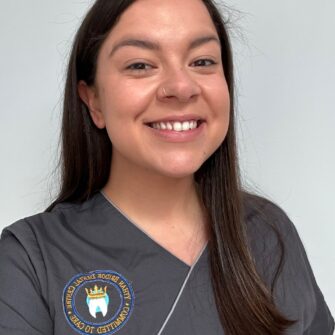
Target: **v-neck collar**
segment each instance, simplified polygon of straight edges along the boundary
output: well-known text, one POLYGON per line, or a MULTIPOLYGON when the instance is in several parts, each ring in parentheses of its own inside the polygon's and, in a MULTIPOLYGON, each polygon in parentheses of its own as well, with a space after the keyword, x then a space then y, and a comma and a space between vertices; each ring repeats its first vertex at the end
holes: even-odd
POLYGON ((125 220, 128 223, 139 233, 149 241, 154 244, 158 251, 188 270, 193 269, 199 261, 202 256, 206 254, 208 245, 208 240, 199 253, 197 257, 191 266, 186 263, 160 244, 137 224, 132 220, 118 207, 108 198, 101 189, 98 194, 100 194, 102 199, 107 202, 109 206, 110 206, 122 216, 125 220))

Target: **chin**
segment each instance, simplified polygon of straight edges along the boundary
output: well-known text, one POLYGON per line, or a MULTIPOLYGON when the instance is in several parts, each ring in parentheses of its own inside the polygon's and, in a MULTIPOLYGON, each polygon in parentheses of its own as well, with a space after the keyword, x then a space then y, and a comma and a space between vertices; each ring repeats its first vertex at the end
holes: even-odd
POLYGON ((184 165, 170 166, 165 166, 160 172, 160 174, 165 176, 168 177, 179 179, 183 178, 187 178, 193 176, 196 171, 200 168, 200 164, 195 164, 193 165, 187 165, 189 166, 184 165))

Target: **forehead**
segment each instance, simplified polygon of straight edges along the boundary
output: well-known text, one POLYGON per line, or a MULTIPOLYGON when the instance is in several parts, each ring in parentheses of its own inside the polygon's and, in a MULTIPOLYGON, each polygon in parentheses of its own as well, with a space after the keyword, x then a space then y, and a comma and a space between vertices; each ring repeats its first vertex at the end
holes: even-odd
POLYGON ((201 34, 201 35, 212 34, 217 35, 215 27, 206 7, 201 0, 136 0, 121 16, 118 22, 111 31, 109 39, 116 41, 121 38, 130 34, 143 35, 149 36, 161 42, 168 42, 171 38, 175 43, 179 38, 181 39, 201 34))

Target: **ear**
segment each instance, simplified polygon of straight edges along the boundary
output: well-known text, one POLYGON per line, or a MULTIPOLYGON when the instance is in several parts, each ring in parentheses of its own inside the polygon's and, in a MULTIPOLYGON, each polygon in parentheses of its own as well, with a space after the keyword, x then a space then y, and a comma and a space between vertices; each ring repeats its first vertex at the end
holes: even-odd
POLYGON ((99 101, 97 93, 96 88, 88 86, 85 81, 81 80, 78 84, 77 89, 78 89, 78 93, 82 101, 85 103, 89 110, 92 119, 94 123, 97 127, 101 129, 105 128, 105 121, 104 116, 100 109, 99 101))

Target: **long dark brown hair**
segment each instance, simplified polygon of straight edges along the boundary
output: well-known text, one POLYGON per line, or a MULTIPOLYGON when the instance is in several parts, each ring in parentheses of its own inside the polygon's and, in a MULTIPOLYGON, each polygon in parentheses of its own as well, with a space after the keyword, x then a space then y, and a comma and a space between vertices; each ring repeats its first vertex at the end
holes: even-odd
MULTIPOLYGON (((264 285, 257 272, 248 247, 243 214, 242 197, 237 157, 234 112, 234 87, 232 53, 225 22, 215 4, 210 0, 202 0, 207 8, 215 26, 221 42, 223 68, 229 89, 231 104, 229 128, 225 140, 212 156, 207 160, 195 174, 195 180, 199 186, 200 194, 210 220, 209 235, 209 248, 212 284, 219 316, 225 332, 230 335, 250 335, 281 334, 292 323, 279 313, 273 302, 271 291, 264 285)), ((92 85, 95 79, 98 53, 102 44, 113 27, 118 21, 121 15, 135 0, 97 0, 84 19, 76 35, 69 60, 65 90, 61 137, 61 153, 59 165, 61 169, 61 186, 58 196, 45 211, 51 211, 58 203, 65 202, 81 203, 90 198, 106 184, 109 176, 112 156, 112 145, 105 129, 98 129, 92 121, 87 108, 78 95, 77 87, 79 80, 84 80, 88 85, 92 85)))

